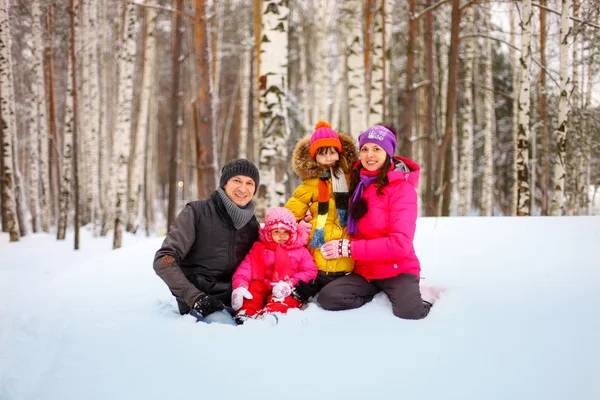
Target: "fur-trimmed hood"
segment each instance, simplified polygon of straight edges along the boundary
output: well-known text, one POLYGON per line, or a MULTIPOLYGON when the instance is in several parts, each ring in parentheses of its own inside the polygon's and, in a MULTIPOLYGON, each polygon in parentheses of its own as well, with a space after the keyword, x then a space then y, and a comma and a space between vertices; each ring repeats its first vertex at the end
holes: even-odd
MULTIPOLYGON (((295 173, 303 180, 317 178, 327 171, 327 167, 316 162, 310 155, 310 139, 312 134, 308 134, 299 140, 292 153, 292 167, 295 173)), ((339 166, 345 173, 349 172, 353 164, 358 158, 357 146, 355 140, 349 135, 339 132, 338 133, 339 138, 342 145, 342 152, 340 155, 339 166)))

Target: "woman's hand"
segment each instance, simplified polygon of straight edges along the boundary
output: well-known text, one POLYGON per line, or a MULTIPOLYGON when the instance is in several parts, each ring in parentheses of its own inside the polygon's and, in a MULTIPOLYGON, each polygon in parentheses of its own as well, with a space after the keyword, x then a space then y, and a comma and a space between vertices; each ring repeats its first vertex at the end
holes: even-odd
POLYGON ((326 242, 321 248, 320 251, 324 258, 328 260, 332 259, 336 259, 342 257, 351 257, 350 241, 346 239, 337 239, 326 242))

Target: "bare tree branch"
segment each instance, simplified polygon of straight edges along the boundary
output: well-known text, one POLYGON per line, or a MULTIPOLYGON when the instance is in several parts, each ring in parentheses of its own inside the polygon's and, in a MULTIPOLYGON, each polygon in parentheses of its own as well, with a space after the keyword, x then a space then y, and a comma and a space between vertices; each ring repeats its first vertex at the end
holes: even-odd
MULTIPOLYGON (((586 21, 580 19, 575 17, 570 17, 571 20, 587 25, 591 26, 597 29, 600 29, 600 25, 599 25, 586 21)), ((561 15, 561 12, 552 9, 546 6, 536 3, 532 3, 532 5, 550 12, 557 14, 557 15, 561 15)))
POLYGON ((163 6, 147 4, 139 3, 133 0, 128 0, 129 3, 132 4, 142 7, 151 8, 155 9, 169 12, 183 16, 192 19, 193 21, 195 17, 193 15, 180 11, 176 10, 172 8, 163 6))
MULTIPOLYGON (((484 34, 478 33, 473 34, 469 34, 461 36, 461 40, 464 38, 479 37, 497 41, 503 43, 512 48, 520 52, 522 50, 512 45, 508 42, 502 39, 492 36, 484 34)), ((538 66, 545 71, 550 79, 555 83, 557 87, 561 87, 560 86, 559 82, 555 79, 547 68, 543 66, 536 60, 532 56, 532 61, 538 66)))

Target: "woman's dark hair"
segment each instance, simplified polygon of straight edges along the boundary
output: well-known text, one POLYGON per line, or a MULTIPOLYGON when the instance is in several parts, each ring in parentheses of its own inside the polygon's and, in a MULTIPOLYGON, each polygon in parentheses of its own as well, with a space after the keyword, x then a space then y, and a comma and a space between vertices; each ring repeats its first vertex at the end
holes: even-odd
MULTIPOLYGON (((383 188, 389 184, 389 180, 387 176, 392 164, 392 160, 389 155, 386 155, 386 158, 379 172, 376 177, 376 181, 378 186, 377 191, 378 195, 383 195, 383 188)), ((360 178, 360 171, 362 167, 362 163, 359 162, 357 166, 353 168, 351 172, 350 193, 353 193, 359 182, 360 178)))

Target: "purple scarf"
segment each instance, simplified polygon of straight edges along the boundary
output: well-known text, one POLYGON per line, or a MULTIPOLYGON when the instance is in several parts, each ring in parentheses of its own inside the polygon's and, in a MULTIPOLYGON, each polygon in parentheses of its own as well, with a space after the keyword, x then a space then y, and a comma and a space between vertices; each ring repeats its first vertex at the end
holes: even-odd
MULTIPOLYGON (((351 198, 350 203, 354 203, 362 197, 364 189, 366 188, 376 180, 378 171, 366 171, 363 169, 360 174, 360 180, 351 198), (370 174, 365 176, 365 172, 370 174)), ((347 232, 352 235, 356 235, 358 232, 358 221, 351 212, 348 219, 347 232)))

